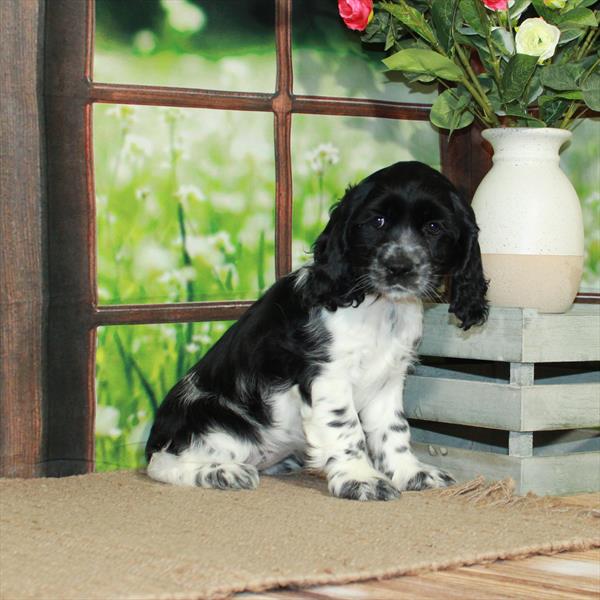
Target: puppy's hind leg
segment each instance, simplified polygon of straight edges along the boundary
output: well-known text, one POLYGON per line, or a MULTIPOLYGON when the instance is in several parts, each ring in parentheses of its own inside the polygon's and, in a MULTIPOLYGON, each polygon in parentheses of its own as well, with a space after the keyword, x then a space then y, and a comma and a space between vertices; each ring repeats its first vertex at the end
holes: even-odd
POLYGON ((253 489, 257 487, 259 482, 258 469, 248 461, 254 453, 250 443, 224 432, 207 434, 193 441, 189 447, 177 454, 171 453, 166 449, 153 453, 147 468, 147 474, 155 480, 176 485, 201 487, 228 490, 253 489))

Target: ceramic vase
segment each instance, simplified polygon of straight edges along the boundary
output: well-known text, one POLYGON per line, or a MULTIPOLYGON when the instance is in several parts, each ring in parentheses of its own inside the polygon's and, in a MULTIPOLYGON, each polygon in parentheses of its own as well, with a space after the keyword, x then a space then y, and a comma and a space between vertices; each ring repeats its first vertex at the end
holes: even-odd
POLYGON ((494 151, 492 168, 484 178, 476 191, 472 204, 480 230, 479 238, 485 275, 491 281, 487 297, 492 305, 529 308, 534 308, 541 312, 558 313, 566 311, 571 305, 578 291, 583 271, 584 245, 584 233, 581 207, 576 191, 559 165, 559 150, 571 137, 571 131, 551 128, 499 128, 483 130, 482 135, 492 146, 494 151))

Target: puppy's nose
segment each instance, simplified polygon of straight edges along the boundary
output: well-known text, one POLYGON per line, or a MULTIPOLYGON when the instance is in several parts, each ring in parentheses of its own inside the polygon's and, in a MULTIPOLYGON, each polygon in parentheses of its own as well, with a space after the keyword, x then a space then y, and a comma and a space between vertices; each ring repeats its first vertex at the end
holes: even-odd
POLYGON ((413 274, 416 272, 416 268, 415 263, 408 259, 399 259, 385 265, 389 274, 395 277, 401 277, 413 274))

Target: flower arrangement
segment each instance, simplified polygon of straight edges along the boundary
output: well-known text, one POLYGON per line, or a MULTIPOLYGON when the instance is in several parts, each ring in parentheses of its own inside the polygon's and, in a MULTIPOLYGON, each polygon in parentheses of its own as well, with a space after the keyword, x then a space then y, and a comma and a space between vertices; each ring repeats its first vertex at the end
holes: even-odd
POLYGON ((588 109, 600 111, 600 52, 598 42, 598 11, 593 0, 404 0, 380 1, 373 4, 373 0, 338 0, 339 13, 348 27, 362 32, 362 42, 381 44, 390 55, 383 61, 389 69, 399 71, 411 82, 437 82, 444 87, 431 108, 430 119, 434 125, 451 131, 465 127, 477 119, 486 127, 513 126, 570 128, 576 119, 588 109))

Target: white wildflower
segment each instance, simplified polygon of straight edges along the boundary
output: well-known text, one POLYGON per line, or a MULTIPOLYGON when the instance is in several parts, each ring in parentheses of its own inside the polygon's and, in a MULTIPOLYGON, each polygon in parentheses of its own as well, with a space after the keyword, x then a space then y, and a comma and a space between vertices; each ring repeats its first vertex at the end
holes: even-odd
POLYGON ((192 336, 192 340, 196 343, 202 345, 207 345, 211 343, 212 342, 212 338, 206 333, 197 333, 192 336))
POLYGON ((142 54, 150 54, 155 50, 156 46, 156 37, 152 31, 146 29, 138 31, 134 36, 132 42, 135 49, 142 54))
POLYGON ((310 169, 316 173, 321 174, 324 172, 327 166, 338 164, 340 155, 338 148, 329 142, 325 144, 321 144, 314 149, 306 153, 306 159, 309 165, 310 169))
POLYGON ((164 107, 159 109, 161 115, 165 122, 169 125, 175 124, 183 118, 184 114, 182 109, 169 107, 164 107))
POLYGON ((99 285, 97 289, 98 297, 101 301, 107 301, 111 299, 111 295, 109 291, 105 288, 99 285))
POLYGON ((245 247, 252 248, 257 247, 261 232, 265 232, 265 238, 269 237, 270 233, 274 231, 274 217, 273 213, 257 212, 248 217, 245 221, 243 227, 239 233, 238 238, 245 247))
POLYGON ((149 187, 142 187, 135 190, 135 198, 139 201, 144 203, 144 212, 150 215, 155 216, 160 213, 160 206, 156 198, 152 192, 149 187))
POLYGON ((196 276, 196 272, 193 266, 187 266, 175 269, 166 272, 158 278, 158 281, 165 284, 176 283, 180 285, 186 285, 188 281, 193 281, 196 276))
POLYGON ((173 269, 176 263, 176 259, 171 252, 153 241, 149 240, 145 240, 139 246, 136 253, 134 261, 134 266, 136 270, 143 274, 159 271, 163 272, 173 269))
POLYGON ((200 349, 200 347, 198 344, 192 342, 187 344, 186 343, 185 350, 190 353, 193 354, 197 353, 200 349))
POLYGON ((226 255, 234 254, 235 248, 227 231, 221 231, 216 234, 208 236, 192 235, 188 236, 186 245, 189 255, 194 258, 198 257, 207 263, 216 266, 225 264, 226 255))
POLYGON ((201 189, 194 185, 185 184, 180 186, 175 193, 176 198, 179 200, 186 209, 191 207, 195 203, 205 202, 206 197, 201 189))
POLYGON ((150 430, 152 425, 151 421, 147 420, 148 421, 142 421, 132 428, 127 437, 127 444, 139 446, 145 445, 149 436, 150 430))
POLYGON ((161 0, 161 5, 167 14, 167 21, 172 28, 180 32, 196 32, 202 29, 206 22, 206 18, 202 9, 192 4, 186 0, 161 0))
POLYGON ((239 284, 239 275, 237 269, 235 265, 231 263, 226 263, 214 267, 214 270, 219 279, 224 283, 230 278, 231 286, 234 290, 239 284))
POLYGON ((122 433, 118 426, 120 415, 119 410, 113 406, 99 404, 96 406, 95 425, 95 429, 96 435, 114 438, 118 437, 122 433))
POLYGON ((117 120, 121 122, 121 126, 128 129, 137 119, 137 110, 133 106, 125 104, 117 104, 109 107, 106 111, 106 115, 116 118, 117 120))
POLYGON ((138 165, 142 164, 146 158, 152 154, 152 145, 149 140, 141 136, 130 134, 128 134, 125 140, 125 143, 123 149, 123 155, 132 163, 138 165))

